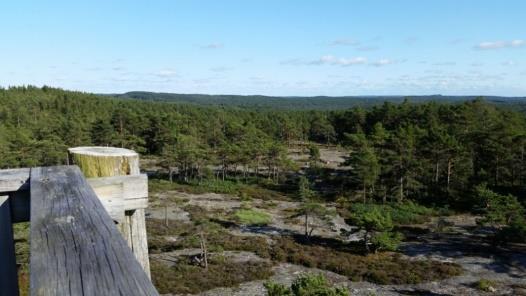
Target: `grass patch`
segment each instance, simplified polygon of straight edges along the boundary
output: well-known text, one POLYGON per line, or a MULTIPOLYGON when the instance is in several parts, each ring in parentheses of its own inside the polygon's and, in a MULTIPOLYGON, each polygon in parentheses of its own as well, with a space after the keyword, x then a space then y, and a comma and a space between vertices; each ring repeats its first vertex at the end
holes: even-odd
POLYGON ((166 294, 170 293, 179 294, 194 294, 209 290, 218 287, 232 287, 244 282, 258 280, 266 279, 272 275, 272 264, 267 262, 243 262, 237 263, 220 260, 209 260, 208 271, 200 267, 181 262, 172 267, 156 261, 151 261, 151 267, 152 279, 160 294, 166 294))
POLYGON ((260 211, 252 209, 239 209, 241 210, 237 210, 234 214, 235 220, 244 225, 259 225, 257 226, 268 225, 271 221, 271 216, 267 213, 260 211))

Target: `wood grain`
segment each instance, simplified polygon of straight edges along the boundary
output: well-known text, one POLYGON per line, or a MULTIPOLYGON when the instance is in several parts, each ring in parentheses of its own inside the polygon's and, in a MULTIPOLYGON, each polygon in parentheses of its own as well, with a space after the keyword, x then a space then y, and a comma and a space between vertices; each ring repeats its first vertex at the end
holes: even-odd
POLYGON ((92 189, 77 166, 60 166, 56 167, 36 168, 31 170, 31 227, 30 234, 31 238, 30 277, 31 295, 158 295, 151 282, 92 189))

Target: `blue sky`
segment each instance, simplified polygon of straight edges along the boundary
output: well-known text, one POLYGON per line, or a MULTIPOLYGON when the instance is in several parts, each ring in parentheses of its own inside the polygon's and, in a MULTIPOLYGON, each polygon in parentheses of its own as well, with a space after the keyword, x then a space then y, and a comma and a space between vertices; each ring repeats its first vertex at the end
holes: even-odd
POLYGON ((410 95, 424 94, 525 96, 526 91, 526 1, 446 0, 439 1, 407 0, 364 1, 310 0, 262 0, 114 1, 110 0, 70 1, 40 1, 12 0, 0 2, 0 86, 30 84, 101 93, 110 93, 140 90, 185 93, 290 95, 410 95))

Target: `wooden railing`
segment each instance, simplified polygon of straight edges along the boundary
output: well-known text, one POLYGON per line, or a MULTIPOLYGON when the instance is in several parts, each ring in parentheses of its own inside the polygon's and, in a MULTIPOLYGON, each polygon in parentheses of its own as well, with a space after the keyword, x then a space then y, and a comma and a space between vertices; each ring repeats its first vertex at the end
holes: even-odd
MULTIPOLYGON (((124 220, 126 211, 140 210, 147 207, 147 179, 146 175, 121 176, 85 179, 78 166, 57 166, 26 169, 0 170, 0 295, 18 295, 17 272, 13 238, 12 223, 30 221, 30 295, 159 295, 148 277, 149 271, 137 260, 137 256, 129 246, 130 242, 122 236, 116 224, 124 220)), ((145 228, 142 233, 134 233, 133 236, 146 236, 145 228)))

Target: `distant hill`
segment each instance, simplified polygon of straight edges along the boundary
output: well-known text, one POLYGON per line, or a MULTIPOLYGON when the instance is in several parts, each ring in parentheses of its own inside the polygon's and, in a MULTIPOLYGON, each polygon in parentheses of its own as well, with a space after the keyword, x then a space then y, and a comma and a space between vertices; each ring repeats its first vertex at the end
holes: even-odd
MULTIPOLYGON (((334 97, 326 96, 304 97, 285 97, 253 95, 246 96, 238 95, 214 95, 192 94, 159 93, 151 92, 135 91, 122 94, 111 94, 111 96, 123 99, 135 99, 151 101, 159 101, 183 104, 191 104, 205 106, 224 106, 244 108, 278 109, 299 110, 335 110, 346 109, 357 106, 367 107, 385 102, 399 103, 407 99, 412 102, 426 102, 430 101, 445 102, 460 102, 480 98, 480 96, 444 96, 440 95, 418 96, 350 96, 334 97)), ((511 97, 483 96, 484 100, 500 105, 521 105, 522 109, 526 109, 526 97, 511 97)))

